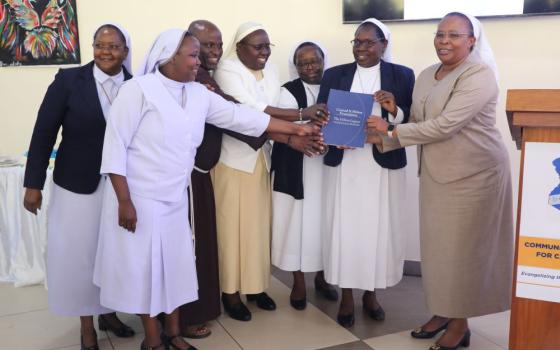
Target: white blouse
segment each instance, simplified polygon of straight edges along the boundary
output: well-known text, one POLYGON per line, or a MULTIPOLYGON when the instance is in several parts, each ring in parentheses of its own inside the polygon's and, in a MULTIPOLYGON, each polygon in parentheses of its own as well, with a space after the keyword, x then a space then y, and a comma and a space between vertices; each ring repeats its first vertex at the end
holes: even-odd
MULTIPOLYGON (((224 92, 232 96, 238 101, 260 111, 264 111, 267 106, 277 106, 281 86, 276 68, 271 63, 267 63, 265 67, 262 71, 263 79, 257 80, 254 74, 236 58, 229 58, 221 61, 214 75, 216 81, 224 92)), ((253 173, 260 150, 256 151, 252 149, 249 145, 228 135, 223 135, 220 161, 229 167, 246 172, 253 173)), ((270 143, 266 142, 262 149, 264 153, 267 168, 270 169, 270 154, 271 148, 270 143)))
MULTIPOLYGON (((358 65, 355 73, 350 91, 353 92, 369 94, 373 95, 377 91, 381 90, 381 81, 380 62, 377 65, 365 68, 358 65)), ((397 117, 388 112, 388 121, 393 124, 403 123, 404 115, 403 111, 397 106, 397 117)), ((381 116, 381 107, 379 103, 375 102, 372 109, 372 115, 381 116)))
POLYGON ((130 191, 138 195, 161 201, 175 202, 180 200, 184 190, 189 184, 197 148, 202 141, 205 122, 224 128, 252 136, 259 136, 265 131, 269 123, 270 116, 256 110, 229 102, 197 82, 182 83, 170 80, 158 72, 131 79, 123 85, 111 108, 105 135, 101 173, 106 174, 111 173, 126 176, 130 191))
POLYGON ((112 103, 114 101, 119 90, 124 81, 124 74, 122 68, 120 72, 115 75, 111 76, 105 73, 94 64, 93 75, 95 79, 97 92, 103 113, 106 120, 112 103))
MULTIPOLYGON (((280 92, 280 96, 278 104, 278 108, 293 108, 297 109, 298 105, 297 101, 293 95, 286 88, 282 87, 280 92)), ((306 93, 307 107, 311 106, 315 104, 319 93, 320 88, 320 84, 308 84, 302 81, 306 93)))

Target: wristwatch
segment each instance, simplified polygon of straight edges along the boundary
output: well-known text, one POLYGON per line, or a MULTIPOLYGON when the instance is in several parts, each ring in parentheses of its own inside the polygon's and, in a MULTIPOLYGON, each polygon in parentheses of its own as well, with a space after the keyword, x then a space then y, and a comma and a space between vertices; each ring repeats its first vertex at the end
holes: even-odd
POLYGON ((387 135, 389 138, 393 138, 393 130, 395 129, 395 125, 393 124, 389 124, 388 127, 387 135))

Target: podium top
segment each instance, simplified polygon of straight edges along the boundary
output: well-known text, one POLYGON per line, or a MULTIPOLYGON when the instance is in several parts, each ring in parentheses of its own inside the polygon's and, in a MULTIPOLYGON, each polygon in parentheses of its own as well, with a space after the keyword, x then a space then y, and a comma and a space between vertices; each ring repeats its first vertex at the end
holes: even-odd
POLYGON ((512 138, 516 143, 519 150, 521 147, 521 131, 523 127, 560 128, 560 89, 513 89, 507 91, 506 112, 509 126, 512 138))
POLYGON ((511 89, 507 91, 506 113, 521 112, 556 112, 560 113, 560 89, 511 89))

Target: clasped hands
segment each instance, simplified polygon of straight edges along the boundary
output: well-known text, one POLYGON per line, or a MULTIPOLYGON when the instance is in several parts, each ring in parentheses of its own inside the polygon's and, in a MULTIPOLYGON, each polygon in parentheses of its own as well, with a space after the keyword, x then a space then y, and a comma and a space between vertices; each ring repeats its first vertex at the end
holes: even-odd
POLYGON ((316 104, 301 110, 301 115, 303 120, 307 120, 310 122, 303 124, 298 124, 301 129, 296 135, 290 135, 286 143, 290 147, 310 157, 323 154, 328 150, 327 145, 324 144, 324 140, 321 131, 322 126, 326 125, 328 121, 329 115, 326 105, 321 103, 322 104, 316 104))
POLYGON ((328 110, 326 104, 323 103, 319 103, 308 107, 301 110, 301 115, 303 120, 310 121, 318 126, 322 126, 326 125, 329 119, 329 115, 328 110))

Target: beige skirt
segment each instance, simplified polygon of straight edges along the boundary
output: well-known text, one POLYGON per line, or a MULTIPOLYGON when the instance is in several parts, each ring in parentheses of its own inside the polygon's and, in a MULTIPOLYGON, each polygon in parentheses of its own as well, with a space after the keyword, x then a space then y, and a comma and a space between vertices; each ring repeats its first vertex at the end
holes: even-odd
POLYGON ((453 318, 467 318, 509 310, 511 297, 514 229, 513 220, 511 178, 508 161, 471 176, 448 184, 441 184, 434 181, 426 168, 422 167, 420 179, 420 228, 422 277, 429 310, 432 314, 453 318))
POLYGON ((243 294, 254 294, 262 292, 268 287, 270 276, 271 201, 270 175, 266 168, 263 152, 261 150, 253 174, 231 168, 220 162, 212 171, 212 179, 215 193, 220 282, 222 291, 231 294, 239 291, 243 294))

